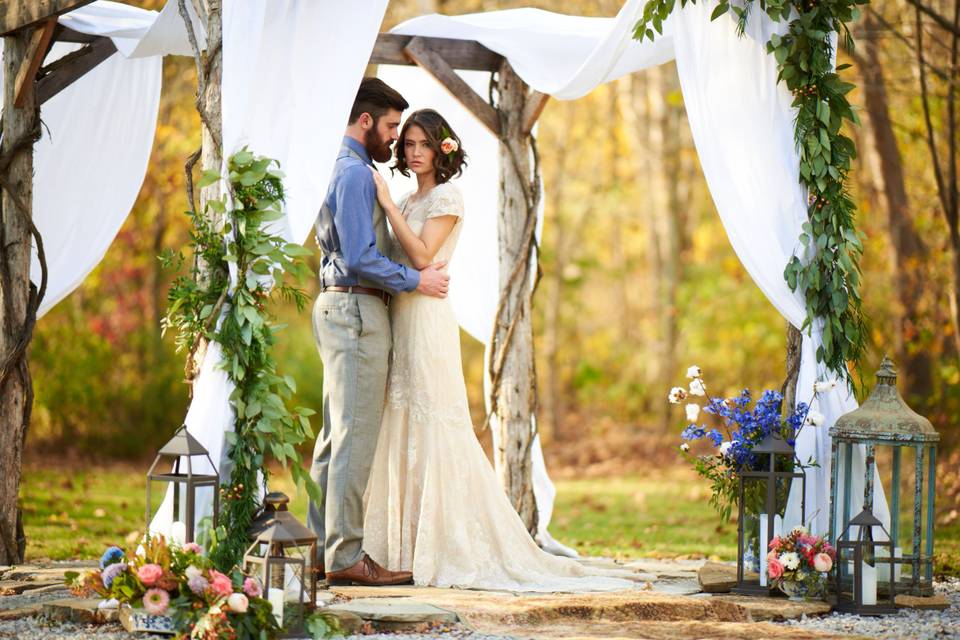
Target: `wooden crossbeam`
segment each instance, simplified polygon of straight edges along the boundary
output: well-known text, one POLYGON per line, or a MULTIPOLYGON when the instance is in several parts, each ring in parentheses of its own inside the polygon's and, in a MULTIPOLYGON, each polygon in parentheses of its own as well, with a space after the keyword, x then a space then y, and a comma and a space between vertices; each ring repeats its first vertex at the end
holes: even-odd
POLYGON ((4 36, 24 28, 35 25, 82 6, 89 4, 94 0, 0 0, 0 35, 4 36))
POLYGON ((413 37, 403 50, 409 59, 432 75, 436 79, 464 106, 469 110, 495 135, 499 137, 500 133, 500 118, 495 108, 478 95, 455 71, 443 57, 433 50, 428 42, 418 37, 413 37))
POLYGON ((41 77, 37 82, 37 104, 41 105, 76 81, 99 64, 114 54, 117 50, 111 39, 104 37, 98 37, 90 44, 78 50, 68 54, 40 70, 41 77))
MULTIPOLYGON (((503 59, 500 55, 488 49, 476 41, 431 37, 416 36, 417 39, 427 44, 431 50, 444 59, 452 68, 461 70, 494 71, 498 70, 503 59)), ((410 65, 414 63, 405 55, 405 50, 414 37, 380 32, 370 59, 370 64, 410 65)))
POLYGON ((550 96, 534 90, 527 96, 522 118, 522 130, 524 135, 529 135, 532 131, 533 127, 540 116, 548 101, 550 96))
POLYGON ((31 37, 24 63, 18 71, 15 80, 14 88, 15 92, 14 107, 21 108, 34 88, 37 72, 49 50, 57 18, 51 18, 35 29, 31 37))

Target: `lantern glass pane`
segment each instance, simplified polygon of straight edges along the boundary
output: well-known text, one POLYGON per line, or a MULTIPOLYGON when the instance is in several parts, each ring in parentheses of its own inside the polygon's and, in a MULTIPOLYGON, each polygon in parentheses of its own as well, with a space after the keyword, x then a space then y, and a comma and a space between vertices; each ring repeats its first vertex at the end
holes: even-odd
POLYGON ((760 537, 767 534, 761 531, 761 519, 766 522, 765 503, 768 484, 766 478, 744 477, 743 482, 742 528, 743 534, 741 544, 740 557, 743 564, 744 582, 760 584, 759 576, 761 569, 761 560, 767 555, 761 550, 765 546, 760 537))

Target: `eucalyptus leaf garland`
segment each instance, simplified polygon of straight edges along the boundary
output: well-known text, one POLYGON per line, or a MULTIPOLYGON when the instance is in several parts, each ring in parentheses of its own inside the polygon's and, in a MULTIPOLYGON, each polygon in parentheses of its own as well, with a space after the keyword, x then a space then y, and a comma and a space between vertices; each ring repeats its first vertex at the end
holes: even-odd
MULTIPOLYGON (((737 3, 719 0, 711 15, 711 21, 731 12, 737 21, 738 33, 742 36, 752 9, 756 6, 776 22, 790 21, 785 35, 772 35, 765 48, 778 61, 778 81, 784 82, 794 97, 792 105, 797 111, 794 137, 800 156, 800 181, 808 191, 808 217, 798 241, 804 246, 785 266, 784 277, 793 292, 799 288, 805 295, 806 318, 801 331, 822 325, 823 343, 815 357, 853 384, 849 363, 856 372, 866 346, 867 332, 860 296, 861 272, 859 262, 863 250, 862 235, 855 227, 855 206, 847 191, 848 173, 856 153, 853 141, 842 132, 844 121, 860 124, 856 114, 846 96, 856 85, 842 81, 837 73, 850 65, 833 68, 833 32, 840 34, 848 49, 854 46, 847 24, 858 17, 858 7, 869 0, 742 0, 737 3)), ((636 39, 655 38, 675 6, 677 0, 648 0, 633 33, 636 39)), ((697 0, 680 0, 680 7, 693 3, 697 0)))
MULTIPOLYGON (((211 558, 224 571, 239 563, 248 545, 247 531, 259 506, 257 491, 260 472, 266 481, 268 458, 289 469, 296 483, 306 489, 312 499, 319 500, 320 490, 302 467, 297 447, 314 436, 308 419, 314 412, 301 406, 291 410, 286 406, 296 387, 292 376, 280 376, 271 351, 278 327, 268 310, 268 302, 277 297, 293 301, 301 310, 308 298, 302 290, 285 282, 291 274, 301 281, 311 273, 303 258, 311 253, 300 245, 289 243, 268 229, 268 224, 282 218, 283 184, 277 161, 255 155, 245 148, 228 158, 230 196, 207 202, 208 213, 225 220, 221 228, 214 227, 212 216, 187 212, 193 222, 189 245, 195 257, 190 276, 176 277, 168 293, 168 310, 162 326, 177 330, 177 349, 194 351, 200 341, 215 341, 222 347, 222 367, 236 387, 229 399, 236 413, 235 430, 226 434, 231 469, 229 485, 221 486, 220 524, 212 534, 211 558), (238 274, 236 285, 231 285, 230 272, 238 274), (201 279, 198 266, 201 262, 207 266, 201 279)), ((181 252, 169 252, 160 258, 167 266, 180 266, 186 260, 181 252)), ((207 171, 199 182, 201 187, 220 179, 218 173, 207 171)))

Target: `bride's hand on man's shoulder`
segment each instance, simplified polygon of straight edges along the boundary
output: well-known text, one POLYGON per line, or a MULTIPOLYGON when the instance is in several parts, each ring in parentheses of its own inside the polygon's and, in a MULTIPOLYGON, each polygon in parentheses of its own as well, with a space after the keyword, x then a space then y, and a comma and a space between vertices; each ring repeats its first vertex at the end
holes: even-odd
POLYGON ((385 209, 389 209, 395 205, 390 194, 389 188, 385 179, 373 166, 368 165, 368 167, 372 173, 376 188, 377 197, 381 205, 385 209))

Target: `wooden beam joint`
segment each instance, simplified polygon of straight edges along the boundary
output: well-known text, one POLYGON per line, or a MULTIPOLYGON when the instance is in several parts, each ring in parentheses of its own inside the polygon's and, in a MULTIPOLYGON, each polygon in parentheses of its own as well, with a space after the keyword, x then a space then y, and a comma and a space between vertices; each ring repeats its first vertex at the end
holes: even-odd
POLYGON ((431 48, 428 42, 418 37, 413 37, 403 50, 405 55, 414 63, 429 73, 439 82, 465 107, 483 124, 495 135, 499 138, 501 128, 499 114, 496 109, 479 95, 461 78, 444 58, 431 48))
POLYGON ((40 70, 40 77, 36 83, 37 105, 41 105, 75 82, 102 62, 114 54, 117 50, 112 40, 106 37, 98 37, 93 43, 66 55, 40 70))
POLYGON ((33 31, 25 59, 17 74, 14 87, 15 93, 14 106, 21 109, 35 86, 38 71, 49 50, 52 40, 53 33, 57 22, 56 18, 51 18, 33 31))
POLYGON ((91 3, 94 0, 1 0, 0 5, 0 35, 5 36, 24 28, 39 24, 75 9, 91 3))
POLYGON ((550 95, 534 90, 527 96, 522 117, 522 131, 524 135, 530 135, 534 126, 539 118, 549 99, 550 95))

